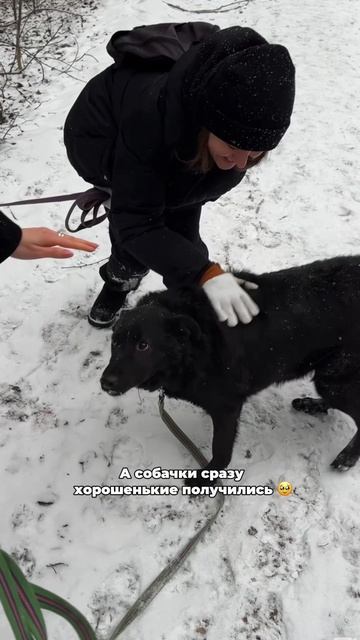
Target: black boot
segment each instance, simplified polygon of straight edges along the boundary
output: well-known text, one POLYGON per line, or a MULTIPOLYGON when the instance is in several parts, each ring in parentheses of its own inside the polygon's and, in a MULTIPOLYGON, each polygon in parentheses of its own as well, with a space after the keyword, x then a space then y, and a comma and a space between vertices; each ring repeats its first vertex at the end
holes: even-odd
POLYGON ((106 328, 112 326, 115 322, 117 313, 124 304, 128 291, 125 292, 121 291, 117 291, 106 284, 105 283, 100 293, 96 299, 88 315, 88 320, 91 325, 98 328, 106 328))

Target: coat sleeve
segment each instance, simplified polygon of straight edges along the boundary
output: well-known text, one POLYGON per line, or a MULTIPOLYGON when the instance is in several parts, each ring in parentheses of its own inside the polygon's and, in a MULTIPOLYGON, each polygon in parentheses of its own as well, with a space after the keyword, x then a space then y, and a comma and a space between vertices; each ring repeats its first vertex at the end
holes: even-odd
POLYGON ((112 179, 112 207, 109 219, 113 236, 119 247, 133 255, 139 262, 163 276, 166 286, 179 286, 196 283, 211 263, 191 242, 165 225, 165 180, 164 173, 155 160, 143 159, 138 157, 126 147, 123 141, 118 141, 112 179))
POLYGON ((0 262, 2 262, 6 259, 13 254, 21 240, 22 232, 21 228, 15 223, 6 216, 0 210, 0 262))

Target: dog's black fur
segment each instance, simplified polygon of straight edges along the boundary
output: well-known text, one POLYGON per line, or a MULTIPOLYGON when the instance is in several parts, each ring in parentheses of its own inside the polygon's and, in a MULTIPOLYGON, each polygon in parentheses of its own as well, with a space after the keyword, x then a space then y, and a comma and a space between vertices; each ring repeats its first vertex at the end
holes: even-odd
MULTIPOLYGON (((111 361, 101 377, 102 389, 113 394, 122 394, 134 386, 152 391, 162 387, 168 396, 184 399, 203 408, 213 418, 212 458, 206 468, 220 470, 230 464, 238 420, 244 400, 272 384, 299 378, 313 370, 315 386, 321 400, 299 399, 292 404, 296 408, 315 413, 331 407, 347 413, 358 427, 360 415, 360 256, 335 258, 285 270, 259 275, 243 272, 233 274, 259 284, 259 289, 249 292, 262 311, 249 325, 239 324, 232 329, 219 322, 203 290, 198 287, 152 293, 143 297, 133 309, 123 312, 114 330, 111 361)), ((344 470, 354 465, 360 456, 360 436, 358 432, 332 463, 333 467, 344 470)))

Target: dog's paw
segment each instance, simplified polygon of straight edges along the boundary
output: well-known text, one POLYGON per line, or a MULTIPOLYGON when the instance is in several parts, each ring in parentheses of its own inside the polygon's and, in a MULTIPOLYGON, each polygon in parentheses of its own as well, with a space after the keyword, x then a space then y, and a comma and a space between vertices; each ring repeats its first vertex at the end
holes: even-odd
POLYGON ((338 471, 343 472, 347 471, 355 465, 359 457, 359 456, 349 452, 346 452, 346 450, 342 450, 339 454, 333 461, 330 466, 338 471))
POLYGON ((350 465, 344 462, 345 463, 339 462, 336 458, 330 465, 332 469, 333 469, 340 472, 345 472, 349 470, 353 465, 350 465))
POLYGON ((327 403, 323 399, 319 398, 319 399, 308 397, 301 398, 295 398, 292 402, 292 406, 296 411, 300 411, 312 415, 327 414, 329 407, 327 403))

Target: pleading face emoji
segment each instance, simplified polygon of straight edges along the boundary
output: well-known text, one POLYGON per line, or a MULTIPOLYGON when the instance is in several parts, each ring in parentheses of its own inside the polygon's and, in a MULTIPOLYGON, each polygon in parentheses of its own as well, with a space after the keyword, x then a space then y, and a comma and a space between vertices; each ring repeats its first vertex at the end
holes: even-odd
POLYGON ((278 493, 283 496, 287 496, 291 494, 293 491, 293 489, 292 484, 286 481, 283 481, 278 484, 277 489, 278 493))

